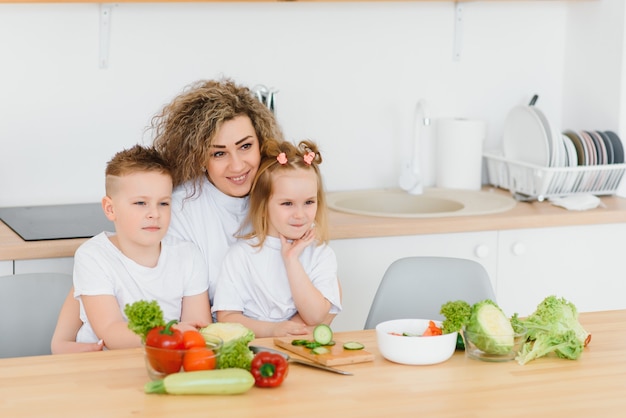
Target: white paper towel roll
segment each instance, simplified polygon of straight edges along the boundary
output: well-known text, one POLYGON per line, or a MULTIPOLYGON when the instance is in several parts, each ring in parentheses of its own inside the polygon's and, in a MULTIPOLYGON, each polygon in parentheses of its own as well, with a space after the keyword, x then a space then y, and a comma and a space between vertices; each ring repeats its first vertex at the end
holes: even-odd
POLYGON ((486 134, 486 123, 482 120, 455 118, 437 120, 436 159, 436 186, 440 188, 480 190, 482 181, 482 149, 486 134))

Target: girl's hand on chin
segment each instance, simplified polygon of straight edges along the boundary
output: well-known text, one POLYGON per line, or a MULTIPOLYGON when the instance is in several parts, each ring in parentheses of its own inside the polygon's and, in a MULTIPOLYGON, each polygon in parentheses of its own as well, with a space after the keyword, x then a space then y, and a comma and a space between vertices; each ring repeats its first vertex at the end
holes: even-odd
POLYGON ((314 240, 316 235, 313 227, 307 231, 303 236, 298 239, 291 240, 286 237, 282 235, 279 236, 281 241, 281 252, 284 259, 297 258, 308 245, 314 240))

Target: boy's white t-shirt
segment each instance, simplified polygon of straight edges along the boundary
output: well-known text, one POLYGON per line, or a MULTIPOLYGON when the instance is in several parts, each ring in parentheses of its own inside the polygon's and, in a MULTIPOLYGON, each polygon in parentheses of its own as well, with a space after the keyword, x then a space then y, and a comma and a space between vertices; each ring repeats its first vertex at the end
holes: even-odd
MULTIPOLYGON (((263 321, 278 322, 290 319, 297 311, 292 295, 281 253, 281 243, 279 238, 267 237, 262 248, 252 246, 253 241, 239 241, 230 248, 224 260, 220 276, 218 280, 214 303, 211 308, 213 312, 229 310, 240 311, 247 317, 263 321)), ((311 244, 305 248, 299 258, 305 271, 313 284, 331 304, 330 313, 340 313, 341 307, 336 256, 333 250, 328 246, 311 244)))
MULTIPOLYGON (((123 254, 109 239, 114 233, 102 232, 84 243, 77 250, 75 254, 73 278, 74 284, 74 297, 80 301, 81 295, 115 295, 124 319, 128 320, 123 311, 125 306, 139 300, 156 300, 163 311, 166 322, 175 319, 180 320, 183 296, 197 295, 207 290, 207 267, 201 253, 192 243, 182 241, 173 237, 164 237, 161 243, 161 252, 157 266, 151 268, 140 265, 123 254)), ((76 342, 96 342, 100 339, 94 332, 85 313, 84 307, 81 300, 80 305, 80 316, 83 323, 76 338, 76 342)))
POLYGON ((194 183, 189 182, 177 187, 173 194, 172 201, 172 215, 168 235, 187 241, 193 242, 201 251, 208 267, 208 275, 206 279, 208 283, 209 295, 211 303, 214 297, 216 281, 228 248, 237 241, 235 237, 246 217, 248 210, 248 197, 240 198, 228 196, 222 192, 206 179, 204 179, 199 194, 187 199, 188 192, 194 183))

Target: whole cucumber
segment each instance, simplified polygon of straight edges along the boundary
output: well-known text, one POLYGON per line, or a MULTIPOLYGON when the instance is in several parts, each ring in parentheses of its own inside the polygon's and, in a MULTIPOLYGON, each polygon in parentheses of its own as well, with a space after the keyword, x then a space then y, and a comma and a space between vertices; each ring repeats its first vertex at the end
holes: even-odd
POLYGON ((167 376, 163 379, 152 381, 145 384, 144 389, 145 393, 150 393, 182 395, 227 395, 238 394, 246 392, 254 385, 255 380, 251 373, 245 369, 233 368, 208 370, 175 373, 167 376))

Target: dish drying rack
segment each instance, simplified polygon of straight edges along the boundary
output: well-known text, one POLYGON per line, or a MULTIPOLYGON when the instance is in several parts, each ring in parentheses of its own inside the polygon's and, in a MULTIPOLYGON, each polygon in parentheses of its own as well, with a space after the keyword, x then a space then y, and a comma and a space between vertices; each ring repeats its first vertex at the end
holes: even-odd
POLYGON ((578 194, 611 195, 615 193, 626 170, 626 164, 617 164, 565 167, 543 167, 532 164, 509 160, 501 156, 489 153, 484 153, 487 169, 489 184, 509 190, 517 200, 536 200, 540 201, 553 197, 561 197, 578 194))

